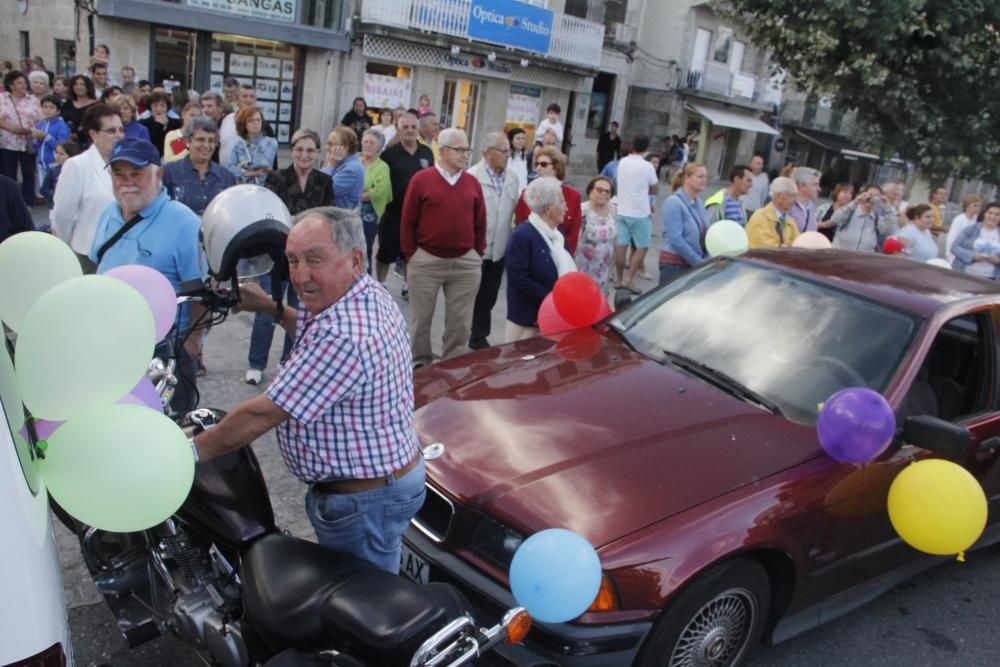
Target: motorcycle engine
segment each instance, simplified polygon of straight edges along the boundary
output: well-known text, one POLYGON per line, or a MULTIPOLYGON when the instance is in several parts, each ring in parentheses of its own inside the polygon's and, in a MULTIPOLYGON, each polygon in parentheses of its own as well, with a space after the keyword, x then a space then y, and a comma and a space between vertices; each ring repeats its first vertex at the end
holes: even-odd
POLYGON ((226 667, 244 667, 249 661, 239 619, 242 614, 238 576, 226 558, 214 545, 206 549, 193 543, 184 530, 174 524, 173 534, 163 537, 158 545, 162 564, 170 563, 176 567, 170 568, 177 597, 172 609, 168 624, 181 639, 210 655, 214 663, 226 667))

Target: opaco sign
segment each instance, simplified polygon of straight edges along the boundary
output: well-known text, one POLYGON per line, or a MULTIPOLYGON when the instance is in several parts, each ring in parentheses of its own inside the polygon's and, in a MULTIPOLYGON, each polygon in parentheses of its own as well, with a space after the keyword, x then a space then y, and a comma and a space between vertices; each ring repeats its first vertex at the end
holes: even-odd
POLYGON ((551 11, 513 0, 472 0, 468 24, 469 37, 498 44, 520 48, 544 54, 548 52, 552 33, 553 15, 551 11))
POLYGON ((264 20, 268 21, 295 22, 297 13, 297 0, 184 0, 188 6, 239 15, 244 17, 264 20))

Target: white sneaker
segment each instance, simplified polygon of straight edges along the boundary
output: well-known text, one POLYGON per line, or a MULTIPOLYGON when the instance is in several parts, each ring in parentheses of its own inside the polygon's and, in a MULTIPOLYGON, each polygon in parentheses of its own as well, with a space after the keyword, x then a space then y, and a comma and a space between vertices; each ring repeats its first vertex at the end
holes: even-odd
POLYGON ((252 369, 252 368, 246 371, 245 378, 245 383, 252 385, 259 385, 262 379, 262 371, 258 369, 252 369))

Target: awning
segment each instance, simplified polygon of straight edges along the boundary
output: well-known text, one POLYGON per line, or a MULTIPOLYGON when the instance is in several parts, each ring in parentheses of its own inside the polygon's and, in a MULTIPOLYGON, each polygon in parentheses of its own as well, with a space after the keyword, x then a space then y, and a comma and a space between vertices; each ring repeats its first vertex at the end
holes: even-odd
POLYGON ((713 125, 773 135, 780 135, 779 131, 763 122, 751 114, 737 111, 721 109, 690 103, 688 105, 691 110, 709 120, 713 125))
POLYGON ((882 159, 877 155, 861 151, 854 143, 843 137, 833 134, 813 132, 796 128, 795 132, 798 136, 806 140, 825 149, 842 154, 845 158, 854 160, 859 159, 878 160, 882 159))

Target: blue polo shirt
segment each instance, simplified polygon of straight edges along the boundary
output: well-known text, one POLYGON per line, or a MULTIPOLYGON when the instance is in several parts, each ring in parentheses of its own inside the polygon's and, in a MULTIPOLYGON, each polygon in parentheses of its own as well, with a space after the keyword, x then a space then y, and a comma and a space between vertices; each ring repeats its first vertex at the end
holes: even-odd
MULTIPOLYGON (((160 194, 151 204, 140 212, 142 220, 131 229, 106 252, 97 269, 98 275, 121 265, 138 264, 153 268, 165 276, 177 292, 184 281, 203 278, 207 271, 199 252, 200 219, 191 209, 179 202, 170 199, 165 188, 161 188, 160 194)), ((105 209, 98 224, 89 258, 97 263, 97 251, 125 224, 119 205, 113 201, 105 209)), ((183 328, 184 320, 182 316, 181 323, 183 328)))

